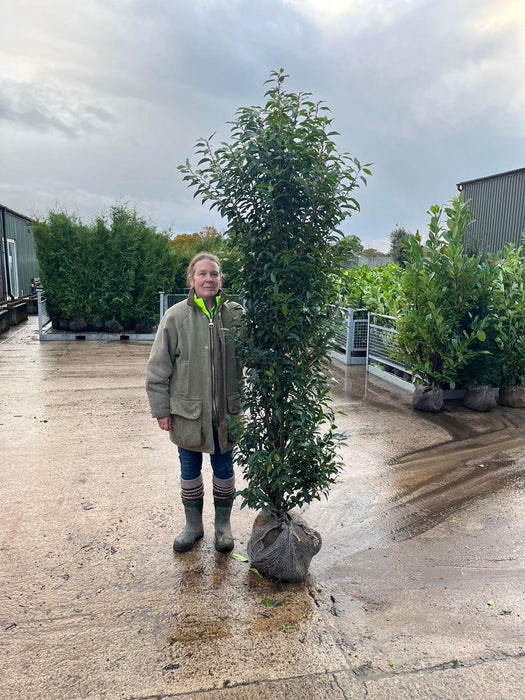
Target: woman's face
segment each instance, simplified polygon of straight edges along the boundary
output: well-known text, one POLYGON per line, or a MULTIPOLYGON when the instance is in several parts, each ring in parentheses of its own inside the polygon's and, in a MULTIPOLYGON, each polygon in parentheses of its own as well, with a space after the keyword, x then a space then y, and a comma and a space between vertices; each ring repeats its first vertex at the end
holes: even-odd
POLYGON ((194 287, 195 292, 197 296, 205 300, 213 299, 217 294, 222 282, 222 275, 219 267, 216 262, 206 259, 198 261, 194 266, 193 276, 189 277, 190 285, 194 287))

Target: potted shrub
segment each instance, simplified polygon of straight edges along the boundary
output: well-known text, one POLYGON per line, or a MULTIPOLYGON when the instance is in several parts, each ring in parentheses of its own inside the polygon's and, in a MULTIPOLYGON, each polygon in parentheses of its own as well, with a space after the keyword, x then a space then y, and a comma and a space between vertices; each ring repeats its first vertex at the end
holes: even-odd
POLYGON ((495 263, 496 277, 493 296, 495 311, 496 343, 501 357, 501 381, 499 397, 499 403, 506 406, 525 408, 525 247, 521 246, 516 250, 509 243, 495 263))
POLYGON ((481 412, 486 412, 496 407, 495 388, 499 386, 501 373, 500 368, 500 363, 495 344, 493 339, 487 341, 487 348, 492 348, 487 353, 478 355, 467 367, 460 380, 461 385, 464 386, 465 392, 463 398, 463 404, 468 408, 481 412))
POLYGON ((463 404, 470 409, 483 412, 493 409, 497 404, 495 394, 496 388, 500 386, 501 376, 501 360, 499 351, 496 341, 496 315, 493 303, 493 297, 495 274, 495 267, 492 260, 486 260, 480 264, 479 288, 480 292, 475 311, 477 316, 485 319, 484 331, 486 336, 483 341, 475 338, 471 347, 476 353, 459 372, 458 385, 464 388, 463 404))
POLYGON ((197 152, 202 157, 195 169, 187 162, 181 169, 190 185, 228 220, 228 236, 242 264, 241 275, 246 319, 236 341, 246 370, 242 394, 246 414, 235 458, 242 469, 248 485, 241 491, 242 505, 259 510, 247 550, 253 565, 264 575, 291 582, 305 578, 312 557, 321 546, 321 538, 294 514, 292 510, 326 495, 341 466, 337 450, 339 441, 333 412, 329 404, 329 361, 337 290, 333 272, 337 265, 337 227, 345 217, 359 208, 351 193, 369 169, 354 158, 339 152, 332 140, 331 121, 324 106, 313 101, 309 93, 295 94, 284 90, 285 73, 272 72, 265 106, 239 109, 232 125, 230 142, 213 149, 209 140, 198 140, 197 152))
POLYGON ((441 224, 443 209, 436 204, 430 208, 429 238, 425 246, 418 232, 407 241, 407 263, 403 277, 399 316, 397 325, 400 356, 406 367, 410 369, 416 385, 413 401, 414 409, 439 412, 443 404, 443 388, 455 389, 462 367, 483 351, 474 342, 484 342, 486 319, 478 313, 479 300, 483 292, 482 276, 480 272, 480 257, 466 255, 463 242, 464 234, 472 215, 459 194, 445 210, 446 224, 441 224))

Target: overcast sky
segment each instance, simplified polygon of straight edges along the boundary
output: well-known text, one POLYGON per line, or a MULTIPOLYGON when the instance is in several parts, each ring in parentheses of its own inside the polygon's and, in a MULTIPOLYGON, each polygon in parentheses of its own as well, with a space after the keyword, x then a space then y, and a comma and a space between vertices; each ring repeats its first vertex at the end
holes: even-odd
POLYGON ((398 223, 412 231, 425 230, 429 205, 445 203, 457 194, 456 183, 525 166, 525 3, 521 0, 86 0, 80 4, 64 0, 0 0, 2 19, 0 26, 0 203, 26 215, 44 217, 51 208, 62 207, 88 221, 117 202, 130 202, 160 229, 191 233, 211 224, 224 231, 225 223, 187 191, 176 166, 192 157, 196 138, 217 132, 219 140, 230 137, 227 123, 239 107, 264 103, 264 82, 272 71, 282 67, 290 76, 285 86, 292 91, 308 91, 331 108, 339 148, 375 165, 367 188, 356 192, 362 210, 342 225, 345 233, 358 235, 365 245, 388 250, 390 233, 398 223))

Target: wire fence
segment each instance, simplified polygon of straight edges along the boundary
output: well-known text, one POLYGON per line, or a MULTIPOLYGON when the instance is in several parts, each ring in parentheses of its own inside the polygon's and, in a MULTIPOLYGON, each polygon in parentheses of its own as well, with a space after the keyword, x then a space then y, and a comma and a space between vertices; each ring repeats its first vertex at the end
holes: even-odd
POLYGON ((45 296, 43 291, 39 289, 37 292, 37 299, 38 321, 39 339, 42 340, 45 333, 46 329, 50 327, 51 320, 48 314, 45 296))
MULTIPOLYGON (((159 321, 160 321, 168 309, 172 306, 187 299, 189 291, 189 287, 179 292, 167 293, 163 292, 159 292, 159 321)), ((242 303, 242 299, 241 295, 233 293, 228 293, 226 289, 225 294, 228 300, 242 303)))
POLYGON ((364 309, 359 309, 345 308, 344 319, 336 330, 332 352, 332 356, 347 365, 362 364, 366 364, 366 356, 368 332, 368 312, 364 309))
MULTIPOLYGON (((395 317, 369 312, 365 309, 345 308, 342 321, 336 329, 331 353, 332 357, 348 365, 366 365, 368 371, 385 370, 406 380, 411 381, 411 373, 400 360, 395 317)), ((58 339, 59 334, 53 332, 46 304, 45 291, 37 290, 39 340, 58 339)), ((161 319, 169 308, 179 302, 186 300, 189 289, 169 293, 159 292, 159 319, 161 319)), ((242 303, 242 296, 237 294, 228 294, 228 299, 242 303)))
POLYGON ((368 372, 374 369, 381 371, 386 371, 406 381, 411 381, 411 371, 405 367, 400 357, 400 350, 397 339, 396 318, 391 316, 374 313, 368 313, 368 337, 366 358, 368 372))

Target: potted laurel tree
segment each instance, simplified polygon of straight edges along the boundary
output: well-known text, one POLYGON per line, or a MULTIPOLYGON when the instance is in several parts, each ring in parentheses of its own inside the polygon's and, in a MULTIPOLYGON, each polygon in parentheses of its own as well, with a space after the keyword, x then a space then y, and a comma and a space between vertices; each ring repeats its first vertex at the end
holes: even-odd
POLYGON ((424 246, 418 231, 407 243, 407 265, 403 276, 399 318, 397 324, 400 358, 411 371, 416 385, 412 405, 417 410, 436 412, 442 409, 444 399, 444 388, 453 390, 463 367, 473 358, 484 352, 475 342, 483 343, 486 338, 485 330, 486 318, 478 313, 479 299, 483 292, 483 286, 480 282, 480 257, 466 255, 463 241, 466 228, 472 216, 460 194, 445 210, 447 224, 441 225, 443 209, 437 205, 430 207, 429 241, 424 246))
POLYGON ((501 378, 498 402, 502 405, 517 408, 525 408, 525 246, 520 246, 515 250, 511 244, 507 244, 503 252, 495 263, 496 273, 496 281, 494 285, 493 301, 495 309, 496 327, 496 340, 501 360, 501 378))
POLYGON ((247 484, 240 492, 242 505, 259 510, 247 548, 251 563, 263 575, 283 581, 300 581, 306 577, 312 556, 321 548, 321 537, 293 511, 327 494, 342 465, 337 450, 341 440, 329 400, 329 365, 337 292, 333 273, 338 263, 337 228, 345 217, 359 208, 351 193, 370 170, 348 155, 340 153, 335 146, 326 107, 311 100, 311 93, 291 93, 284 90, 286 76, 282 70, 270 74, 266 105, 239 109, 231 128, 231 140, 214 150, 208 140, 198 140, 196 149, 202 157, 195 169, 188 162, 180 168, 197 193, 228 220, 228 238, 242 262, 242 281, 245 317, 236 339, 245 370, 245 381, 241 391, 245 412, 243 424, 235 426, 238 438, 236 461, 242 469, 247 484))
POLYGON ((499 350, 496 343, 496 325, 497 321, 493 301, 493 292, 495 277, 495 266, 492 260, 486 259, 480 263, 479 272, 479 289, 480 293, 476 303, 475 314, 485 319, 484 332, 485 336, 481 342, 477 337, 470 347, 477 352, 460 370, 457 380, 457 384, 464 388, 463 405, 468 408, 480 412, 488 412, 497 406, 496 396, 501 377, 501 360, 499 350))

